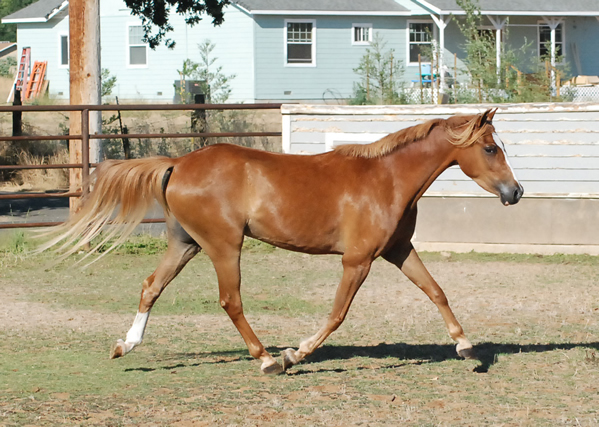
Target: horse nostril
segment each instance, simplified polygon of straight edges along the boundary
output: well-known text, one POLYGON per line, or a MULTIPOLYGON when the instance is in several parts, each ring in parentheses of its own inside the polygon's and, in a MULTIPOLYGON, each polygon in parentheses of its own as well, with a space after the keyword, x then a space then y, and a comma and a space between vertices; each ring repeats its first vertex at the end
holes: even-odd
POLYGON ((523 190, 519 185, 514 191, 513 197, 514 203, 517 203, 521 198, 523 194, 523 190))

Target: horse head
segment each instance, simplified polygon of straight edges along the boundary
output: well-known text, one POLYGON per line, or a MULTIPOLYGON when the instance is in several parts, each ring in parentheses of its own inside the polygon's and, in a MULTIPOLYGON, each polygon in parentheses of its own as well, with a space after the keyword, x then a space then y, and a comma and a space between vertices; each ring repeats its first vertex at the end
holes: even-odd
POLYGON ((456 161, 462 171, 484 189, 500 197, 502 203, 507 206, 518 203, 524 192, 523 188, 517 179, 508 159, 505 146, 497 134, 492 122, 496 109, 490 109, 472 118, 461 116, 455 116, 448 119, 450 142, 459 148, 456 152, 456 161))

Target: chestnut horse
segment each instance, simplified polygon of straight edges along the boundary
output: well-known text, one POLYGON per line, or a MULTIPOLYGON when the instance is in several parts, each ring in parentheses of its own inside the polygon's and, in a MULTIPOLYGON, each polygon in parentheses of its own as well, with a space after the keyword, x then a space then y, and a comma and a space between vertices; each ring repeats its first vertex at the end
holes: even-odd
POLYGON ((122 242, 140 222, 156 200, 164 207, 168 237, 168 249, 156 270, 143 283, 138 312, 125 340, 118 340, 111 348, 110 358, 122 357, 141 343, 151 308, 165 288, 202 248, 210 258, 217 273, 221 305, 238 329, 252 356, 262 361, 261 370, 265 373, 281 373, 315 351, 344 320, 353 299, 377 257, 382 257, 396 266, 430 298, 440 311, 460 357, 473 357, 472 346, 450 308, 444 293, 421 262, 410 241, 415 229, 418 200, 436 178, 450 166, 456 164, 485 190, 499 196, 504 205, 516 204, 524 192, 508 163, 504 146, 494 130, 492 119, 496 110, 489 110, 479 115, 436 119, 396 132, 368 145, 343 145, 330 152, 307 156, 270 153, 226 144, 212 145, 175 159, 161 157, 119 161, 111 160, 101 163, 92 176, 93 190, 86 198, 80 211, 59 228, 59 235, 43 248, 61 243, 66 255, 76 252, 107 227, 104 239, 95 249, 119 236, 112 248, 122 242), (266 351, 244 316, 240 294, 240 252, 246 235, 285 249, 312 254, 342 254, 343 275, 337 289, 332 310, 326 322, 316 334, 300 343, 299 348, 282 351, 282 366, 266 351))

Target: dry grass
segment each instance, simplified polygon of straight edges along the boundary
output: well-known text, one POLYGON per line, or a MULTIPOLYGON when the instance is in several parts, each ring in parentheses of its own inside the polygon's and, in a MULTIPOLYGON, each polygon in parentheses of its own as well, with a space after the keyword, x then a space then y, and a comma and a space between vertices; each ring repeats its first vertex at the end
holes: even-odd
MULTIPOLYGON (((0 184, 0 191, 41 191, 64 190, 68 188, 68 169, 28 169, 15 172, 10 180, 0 184)), ((28 165, 41 165, 69 163, 69 157, 67 149, 59 149, 56 153, 52 154, 42 155, 24 151, 20 151, 17 155, 17 164, 28 165)))

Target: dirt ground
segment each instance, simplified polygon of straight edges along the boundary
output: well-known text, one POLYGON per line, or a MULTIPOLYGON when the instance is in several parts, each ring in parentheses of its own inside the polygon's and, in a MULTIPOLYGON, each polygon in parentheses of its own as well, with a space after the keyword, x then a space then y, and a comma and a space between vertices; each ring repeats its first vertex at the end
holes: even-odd
MULTIPOLYGON (((35 262, 4 264, 0 270, 2 352, 14 347, 26 366, 5 357, 1 363, 9 375, 5 377, 8 401, 0 398, 0 425, 177 425, 181 426, 360 425, 597 425, 599 389, 599 269, 596 261, 537 262, 456 260, 457 255, 447 254, 425 260, 431 272, 444 289, 455 313, 477 350, 479 361, 459 361, 437 310, 424 294, 400 275, 396 268, 379 260, 356 298, 346 322, 306 361, 279 378, 260 375, 259 364, 248 356, 245 345, 225 314, 217 306, 217 291, 209 260, 201 256, 190 264, 160 298, 152 314, 144 344, 122 360, 110 361, 106 358, 111 341, 124 336, 135 315, 141 280, 152 271, 158 256, 112 256, 82 275, 70 269, 34 274, 35 262), (36 381, 31 378, 42 364, 50 365, 36 381), (110 389, 110 384, 127 379, 122 389, 110 389)), ((249 322, 273 355, 309 336, 322 325, 331 305, 340 271, 339 257, 316 257, 277 251, 269 254, 244 254, 242 292, 249 322)))

